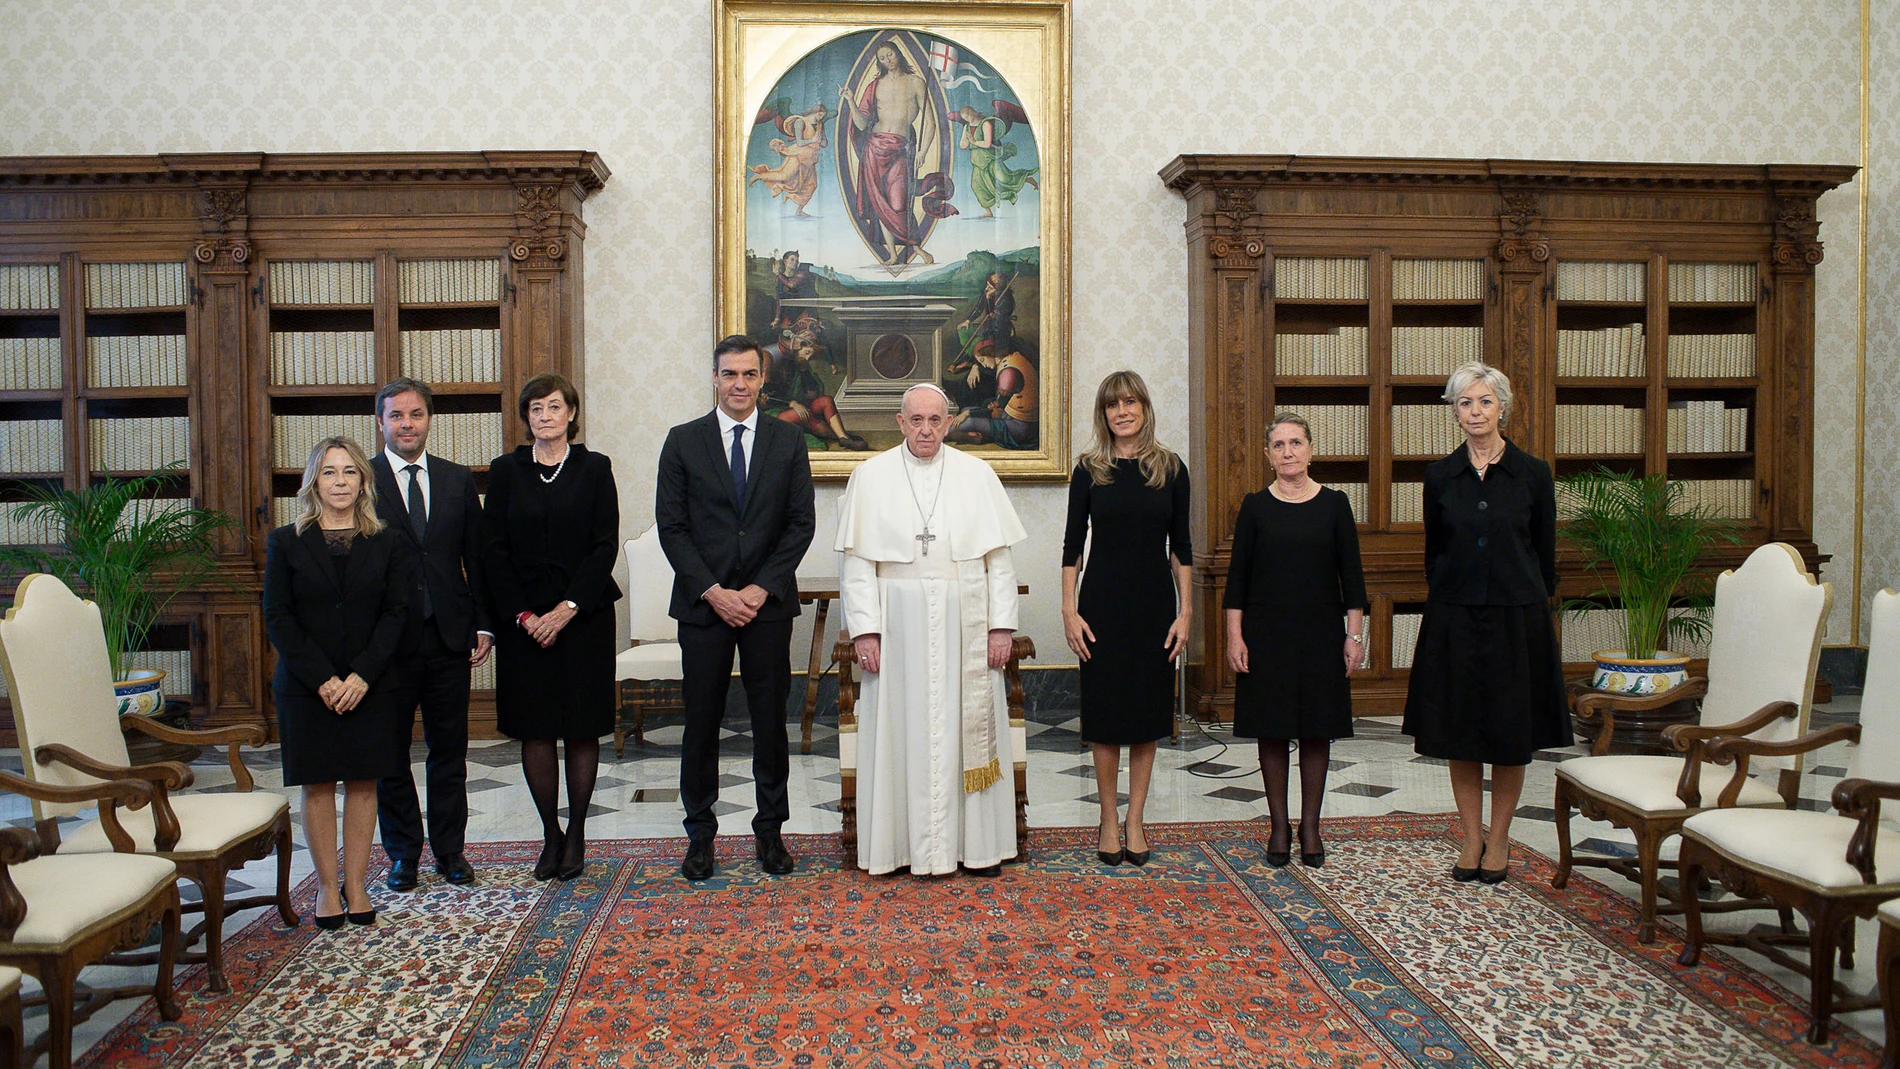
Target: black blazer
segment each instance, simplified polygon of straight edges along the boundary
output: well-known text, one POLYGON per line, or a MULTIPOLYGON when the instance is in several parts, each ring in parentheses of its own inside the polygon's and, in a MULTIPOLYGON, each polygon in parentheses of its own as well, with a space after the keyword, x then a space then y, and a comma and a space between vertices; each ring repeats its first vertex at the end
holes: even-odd
POLYGON ((1549 465, 1506 441, 1505 449, 1483 480, 1479 479, 1463 446, 1426 468, 1423 489, 1426 569, 1430 599, 1454 605, 1532 605, 1555 595, 1557 585, 1555 543, 1556 513, 1554 483, 1549 465))
POLYGON ((398 478, 385 453, 380 451, 370 461, 374 471, 379 516, 410 546, 419 561, 410 606, 410 618, 402 648, 406 652, 417 648, 423 630, 423 589, 426 584, 431 597, 435 623, 448 650, 473 650, 478 630, 496 633, 490 617, 482 557, 483 511, 470 469, 432 454, 427 457, 430 502, 423 539, 418 542, 410 525, 406 492, 408 477, 398 478))
POLYGON ((660 456, 655 510, 661 545, 676 575, 668 614, 684 623, 710 625, 722 622, 702 595, 715 584, 736 590, 755 583, 769 593, 756 618, 764 620, 790 619, 800 614, 795 571, 813 538, 816 507, 804 434, 787 422, 760 413, 748 473, 746 501, 742 515, 733 494, 728 448, 723 444, 716 412, 711 413, 670 430, 660 456))
POLYGON ((563 600, 573 601, 581 613, 609 608, 623 593, 610 575, 619 551, 619 517, 617 491, 609 458, 572 442, 566 463, 554 484, 541 484, 534 466, 531 446, 523 445, 495 459, 490 466, 486 520, 485 575, 496 617, 510 627, 521 612, 544 613, 563 600))
POLYGON ((396 673, 385 671, 398 648, 407 621, 415 568, 413 554, 397 532, 387 529, 375 536, 356 535, 343 576, 339 576, 320 529, 314 523, 299 535, 293 524, 275 528, 268 537, 262 604, 268 637, 278 653, 273 686, 280 695, 314 696, 325 682, 358 674, 375 693, 394 685, 396 673))

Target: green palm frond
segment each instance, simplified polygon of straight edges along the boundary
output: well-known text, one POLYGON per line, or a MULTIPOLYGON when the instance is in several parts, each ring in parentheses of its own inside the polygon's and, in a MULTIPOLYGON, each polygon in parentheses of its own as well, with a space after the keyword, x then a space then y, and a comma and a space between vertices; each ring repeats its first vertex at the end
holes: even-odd
POLYGON ((1624 651, 1634 658, 1650 658, 1674 638, 1693 644, 1709 633, 1712 580, 1706 572, 1696 572, 1697 560, 1718 544, 1740 544, 1747 528, 1742 522, 1721 517, 1711 506, 1687 503, 1683 485, 1660 474, 1638 477, 1601 467, 1558 480, 1559 533, 1582 552, 1585 564, 1600 587, 1584 600, 1566 603, 1566 608, 1594 607, 1595 599, 1618 598, 1624 615, 1624 651))
POLYGON ((168 482, 167 471, 128 479, 106 478, 78 490, 30 485, 19 517, 30 524, 44 524, 55 540, 48 546, 0 546, 0 568, 19 573, 38 571, 53 575, 99 605, 115 678, 124 678, 130 654, 142 648, 150 629, 178 593, 204 580, 215 571, 217 533, 238 527, 233 518, 221 512, 196 507, 187 502, 149 496, 168 482))

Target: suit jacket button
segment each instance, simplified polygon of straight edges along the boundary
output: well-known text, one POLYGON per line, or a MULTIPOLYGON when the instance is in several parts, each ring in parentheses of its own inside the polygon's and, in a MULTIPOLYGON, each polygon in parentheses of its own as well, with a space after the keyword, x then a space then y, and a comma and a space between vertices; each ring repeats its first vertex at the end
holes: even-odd
POLYGON ((742 529, 737 532, 737 536, 741 538, 745 537, 746 532, 742 529))

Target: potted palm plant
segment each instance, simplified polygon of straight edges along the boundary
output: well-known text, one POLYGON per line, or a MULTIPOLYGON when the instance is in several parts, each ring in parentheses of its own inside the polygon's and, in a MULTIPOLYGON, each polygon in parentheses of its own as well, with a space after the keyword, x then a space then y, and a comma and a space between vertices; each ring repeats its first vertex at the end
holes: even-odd
POLYGON ((237 524, 223 512, 195 507, 188 501, 150 496, 171 480, 169 471, 129 478, 105 478, 79 489, 28 485, 19 518, 29 524, 44 525, 50 544, 0 547, 0 568, 19 573, 40 571, 55 576, 99 606, 122 713, 148 714, 163 706, 160 690, 164 673, 154 669, 132 669, 130 661, 175 595, 210 576, 216 565, 216 534, 237 524))
POLYGON ((1670 649, 1671 644, 1691 645, 1708 637, 1714 580, 1695 566, 1716 545, 1740 543, 1747 525, 1718 515, 1712 507, 1688 502, 1683 484, 1658 473, 1641 477, 1601 467, 1558 480, 1560 534, 1580 551, 1599 588, 1585 598, 1565 602, 1565 611, 1601 607, 1603 599, 1616 599, 1622 614, 1622 648, 1596 652, 1591 688, 1635 695, 1656 695, 1684 682, 1690 656, 1670 649))

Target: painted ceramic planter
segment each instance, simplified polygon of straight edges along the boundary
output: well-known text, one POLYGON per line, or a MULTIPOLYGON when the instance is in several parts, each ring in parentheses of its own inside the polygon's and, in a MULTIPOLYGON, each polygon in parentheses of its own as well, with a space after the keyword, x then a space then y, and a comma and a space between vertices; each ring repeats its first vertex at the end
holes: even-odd
POLYGON ((115 682, 114 690, 118 700, 117 711, 119 715, 132 715, 149 716, 163 708, 164 698, 161 689, 166 672, 155 669, 133 669, 127 679, 115 682))
POLYGON ((1690 656, 1661 650, 1658 657, 1644 659, 1628 658, 1619 650, 1595 652, 1596 668, 1590 685, 1593 689, 1638 696, 1661 694, 1679 686, 1687 679, 1690 656))

